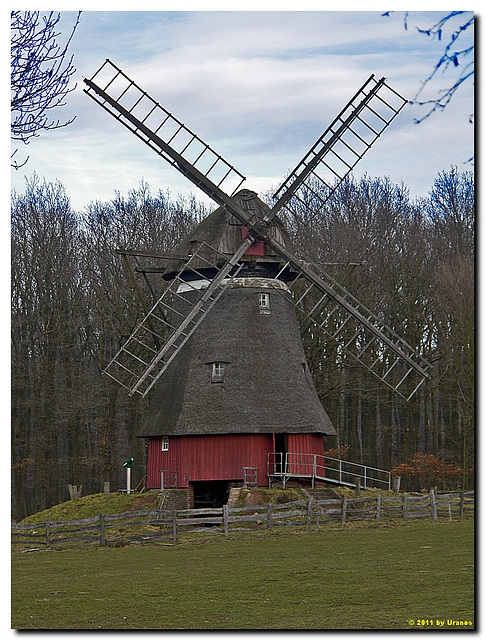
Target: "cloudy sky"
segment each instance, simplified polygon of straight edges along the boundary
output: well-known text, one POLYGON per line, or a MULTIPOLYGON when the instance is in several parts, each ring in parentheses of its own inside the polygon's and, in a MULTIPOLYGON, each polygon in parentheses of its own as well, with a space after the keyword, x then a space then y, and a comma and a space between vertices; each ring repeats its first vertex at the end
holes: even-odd
MULTIPOLYGON (((124 195, 145 179, 153 192, 169 188, 174 193, 197 193, 197 189, 93 101, 83 91, 85 77, 90 78, 107 57, 247 177, 244 186, 262 193, 280 184, 370 74, 387 77, 389 85, 411 100, 442 54, 452 30, 443 31, 442 41, 418 33, 416 27, 430 28, 445 12, 410 12, 407 30, 404 26, 404 12, 396 11, 384 18, 380 11, 181 11, 84 11, 69 51, 74 55, 76 90, 67 97, 67 105, 56 114, 62 119, 77 117, 70 126, 43 134, 29 145, 18 148, 18 159, 29 155, 27 166, 12 172, 11 187, 22 193, 26 178, 35 172, 43 179, 63 182, 75 210, 81 210, 93 200, 110 200, 117 189, 124 195)), ((459 90, 448 107, 417 125, 414 121, 426 115, 422 107, 408 105, 358 165, 355 175, 389 176, 393 182, 406 184, 412 197, 426 196, 439 172, 456 165, 461 169, 473 169, 465 163, 473 154, 473 128, 468 119, 473 112, 473 85, 470 81, 459 90)), ((453 82, 456 71, 437 75, 425 97, 434 97, 453 82)), ((63 36, 67 35, 75 21, 76 12, 61 9, 63 36)), ((462 47, 471 44, 472 34, 465 34, 462 47)))

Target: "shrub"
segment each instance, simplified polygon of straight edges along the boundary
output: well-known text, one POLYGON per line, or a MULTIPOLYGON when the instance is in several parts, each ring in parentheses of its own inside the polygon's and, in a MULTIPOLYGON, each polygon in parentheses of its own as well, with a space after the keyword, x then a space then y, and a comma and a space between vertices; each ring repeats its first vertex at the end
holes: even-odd
POLYGON ((457 488, 466 473, 472 471, 471 469, 464 470, 462 468, 447 462, 431 454, 425 454, 415 453, 409 463, 403 463, 392 469, 391 473, 395 476, 401 476, 409 486, 407 487, 418 490, 423 489, 429 490, 433 487, 437 487, 441 489, 453 488, 457 488))

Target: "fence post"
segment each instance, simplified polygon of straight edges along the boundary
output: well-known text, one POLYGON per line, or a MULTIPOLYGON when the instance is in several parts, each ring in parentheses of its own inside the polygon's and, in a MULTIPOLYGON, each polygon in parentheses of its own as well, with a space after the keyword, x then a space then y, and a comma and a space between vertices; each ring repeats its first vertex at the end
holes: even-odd
POLYGON ((306 526, 307 530, 310 529, 311 525, 312 515, 313 511, 312 507, 313 501, 313 497, 310 497, 308 501, 307 512, 307 521, 306 526))
POLYGON ((431 510, 433 519, 437 521, 437 513, 436 498, 435 494, 434 489, 431 489, 430 492, 431 510))
POLYGON ((106 498, 109 497, 110 493, 110 482, 104 482, 104 495, 106 498))
POLYGON ((394 493, 398 494, 400 490, 401 476, 397 476, 394 478, 394 482, 393 491, 394 493))
POLYGON ((173 510, 172 511, 172 525, 174 542, 177 542, 177 513, 175 509, 173 510))
POLYGON ((460 495, 459 512, 459 516, 462 517, 464 513, 464 490, 460 491, 460 495))
POLYGON ((272 504, 270 503, 268 503, 267 508, 267 515, 268 527, 271 531, 272 529, 273 524, 272 519, 272 504))
POLYGON ((72 500, 77 500, 80 498, 82 490, 82 485, 79 485, 79 489, 77 485, 68 484, 68 489, 71 501, 72 500))
POLYGON ((380 522, 381 514, 382 494, 380 493, 378 493, 377 498, 376 517, 376 521, 379 522, 380 522))
MULTIPOLYGON (((355 495, 356 497, 360 497, 361 493, 361 478, 359 477, 356 478, 355 495)), ((364 483, 364 487, 365 489, 365 485, 364 483)))
POLYGON ((405 521, 407 518, 407 492, 404 492, 402 498, 402 507, 403 517, 405 521))
POLYGON ((106 544, 105 529, 105 518, 104 514, 100 514, 99 516, 100 530, 100 544, 101 546, 105 546, 106 544))
POLYGON ((342 524, 345 524, 346 518, 347 504, 348 500, 347 496, 344 496, 342 502, 342 509, 341 520, 342 524))
POLYGON ((228 507, 226 503, 224 506, 223 504, 223 518, 224 530, 224 534, 227 538, 228 536, 228 507))
POLYGON ((50 534, 50 523, 48 522, 45 523, 46 537, 46 547, 50 547, 51 543, 50 534))

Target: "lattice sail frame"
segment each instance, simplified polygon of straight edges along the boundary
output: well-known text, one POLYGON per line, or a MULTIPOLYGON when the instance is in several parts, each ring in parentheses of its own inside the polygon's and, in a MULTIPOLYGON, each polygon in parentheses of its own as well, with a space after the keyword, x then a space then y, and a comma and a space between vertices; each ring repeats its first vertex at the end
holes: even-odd
MULTIPOLYGON (((108 58, 90 79, 83 79, 88 88, 85 92, 153 150, 185 175, 184 166, 190 167, 229 195, 233 195, 241 186, 246 178, 172 114, 151 97, 108 58), (172 150, 176 152, 178 157, 174 158, 172 150)), ((195 182, 204 191, 205 181, 195 182)), ((207 194, 212 197, 212 192, 207 194)))
MULTIPOLYGON (((318 271, 320 277, 324 276, 326 281, 332 283, 332 291, 322 293, 322 287, 302 274, 289 283, 293 303, 301 317, 308 321, 310 326, 316 327, 335 343, 341 355, 346 354, 376 377, 389 388, 408 401, 413 397, 428 377, 429 363, 408 343, 326 272, 314 265, 308 265, 318 271)), ((275 278, 280 278, 288 265, 277 274, 275 278)))
POLYGON ((408 101, 388 85, 383 77, 377 81, 372 74, 342 110, 273 195, 276 202, 272 210, 272 216, 282 207, 298 200, 306 208, 315 213, 321 208, 389 125, 397 116, 408 101))
POLYGON ((235 258, 221 254, 213 247, 204 242, 200 242, 197 249, 170 282, 167 288, 138 325, 103 371, 126 389, 130 395, 137 393, 144 397, 164 372, 177 354, 207 315, 227 287, 238 274, 242 267, 235 258), (216 273, 211 278, 207 277, 206 269, 216 273), (208 248, 213 258, 209 260, 205 257, 208 248), (201 282, 205 283, 203 287, 194 285, 201 282), (185 292, 190 292, 190 297, 184 296, 185 292))
MULTIPOLYGON (((88 87, 85 92, 112 115, 203 191, 248 227, 248 235, 237 251, 216 273, 179 326, 163 326, 163 330, 151 331, 150 324, 160 320, 155 311, 164 303, 160 299, 104 371, 132 393, 147 394, 224 291, 224 281, 236 275, 241 267, 238 262, 254 241, 263 240, 286 262, 281 272, 290 267, 300 273, 294 285, 303 283, 303 292, 294 298, 295 306, 312 322, 338 343, 341 350, 349 354, 398 394, 409 400, 428 377, 429 364, 421 355, 329 276, 309 263, 299 259, 269 233, 270 224, 280 208, 298 200, 307 205, 300 193, 312 189, 312 181, 321 181, 324 188, 313 194, 322 206, 326 198, 321 197, 320 191, 333 192, 382 132, 399 113, 406 101, 386 84, 384 78, 376 82, 373 75, 355 95, 275 194, 277 198, 276 205, 261 219, 245 210, 227 192, 235 194, 245 178, 230 164, 132 81, 111 60, 107 60, 92 78, 84 80, 88 87), (321 167, 329 169, 337 179, 333 186, 321 175, 321 167), (318 291, 318 300, 309 311, 305 303, 311 291, 318 291), (362 141, 362 149, 355 149, 343 138, 347 135, 362 141), (145 334, 159 342, 160 348, 145 347, 145 334), (374 360, 369 364, 363 356, 373 343, 374 360), (339 323, 333 332, 328 329, 326 324, 332 316, 339 323), (362 127, 370 131, 368 141, 358 127, 362 127), (345 168, 341 171, 334 168, 335 158, 345 168), (356 158, 344 160, 342 149, 356 158), (376 109, 377 104, 388 110, 386 115, 376 109), (149 357, 139 355, 137 349, 145 349, 149 357), (124 364, 126 357, 131 361, 129 366, 124 364)), ((182 268, 177 278, 185 282, 190 262, 182 268)), ((170 288, 164 295, 176 295, 177 291, 170 288)))

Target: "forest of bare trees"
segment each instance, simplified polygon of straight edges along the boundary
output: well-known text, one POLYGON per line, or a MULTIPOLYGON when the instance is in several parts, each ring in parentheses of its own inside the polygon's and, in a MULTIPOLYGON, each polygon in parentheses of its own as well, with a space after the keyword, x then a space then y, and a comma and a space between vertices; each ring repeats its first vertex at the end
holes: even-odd
MULTIPOLYGON (((125 196, 117 193, 110 202, 92 202, 82 213, 73 211, 62 183, 47 183, 36 177, 27 182, 24 193, 12 193, 12 512, 16 520, 68 498, 67 483, 83 485, 83 494, 101 491, 103 480, 121 488, 124 482, 123 461, 132 456, 134 483, 141 481, 145 471, 145 442, 135 436, 143 421, 145 399, 129 396, 100 372, 144 312, 117 248, 168 251, 208 212, 197 200, 159 191, 154 196, 145 182, 125 196)), ((319 395, 339 434, 328 440, 328 447, 349 446, 347 458, 386 469, 409 461, 415 453, 432 454, 467 470, 474 466, 474 196, 472 173, 451 169, 438 175, 428 197, 412 202, 405 187, 380 178, 348 179, 317 217, 297 210, 287 214, 285 221, 296 245, 378 314, 432 363, 432 379, 408 404, 355 366, 310 327, 304 330, 304 343, 319 395)), ((471 472, 460 480, 469 487, 473 481, 471 472)))

